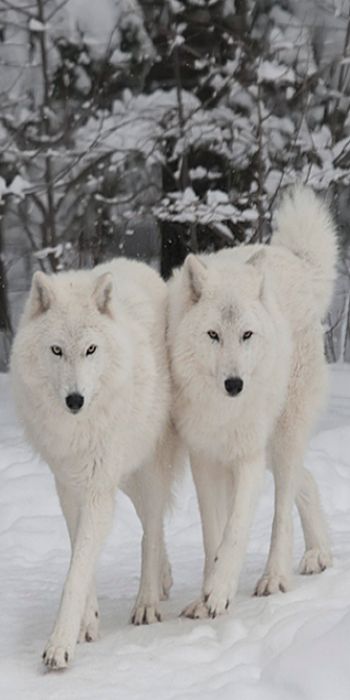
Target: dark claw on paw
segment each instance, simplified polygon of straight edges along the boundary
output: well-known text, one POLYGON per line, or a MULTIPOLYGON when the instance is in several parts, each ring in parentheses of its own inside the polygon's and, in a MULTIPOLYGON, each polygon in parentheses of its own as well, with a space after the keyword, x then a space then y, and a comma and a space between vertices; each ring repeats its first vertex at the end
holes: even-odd
POLYGON ((225 610, 227 610, 229 608, 230 602, 228 599, 225 606, 225 610))
POLYGON ((93 641, 92 638, 88 632, 86 632, 85 637, 86 642, 91 642, 93 641))
POLYGON ((99 615, 98 611, 95 611, 95 618, 98 618, 99 616, 99 615))
POLYGON ((68 663, 69 657, 67 650, 64 655, 65 662, 68 663))
POLYGON ((42 655, 42 659, 45 660, 46 658, 46 651, 44 651, 42 655))
POLYGON ((204 597, 204 601, 206 604, 209 598, 209 594, 206 594, 204 597))

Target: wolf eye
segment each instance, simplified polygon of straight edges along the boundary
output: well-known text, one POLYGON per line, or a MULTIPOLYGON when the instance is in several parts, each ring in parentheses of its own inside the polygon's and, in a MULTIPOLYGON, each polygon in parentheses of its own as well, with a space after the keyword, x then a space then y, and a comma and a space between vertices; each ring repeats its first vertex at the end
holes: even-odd
POLYGON ((251 331, 247 331, 243 333, 242 340, 245 341, 249 339, 253 334, 253 332, 251 331))
POLYGON ((219 342, 220 339, 218 333, 213 330, 209 330, 207 333, 210 338, 215 341, 219 342))
POLYGON ((94 354, 97 348, 97 346, 92 344, 93 345, 90 345, 86 351, 86 356, 94 354))
POLYGON ((51 345, 51 350, 54 355, 58 356, 62 356, 63 354, 62 348, 61 347, 57 345, 53 345, 52 347, 51 345))

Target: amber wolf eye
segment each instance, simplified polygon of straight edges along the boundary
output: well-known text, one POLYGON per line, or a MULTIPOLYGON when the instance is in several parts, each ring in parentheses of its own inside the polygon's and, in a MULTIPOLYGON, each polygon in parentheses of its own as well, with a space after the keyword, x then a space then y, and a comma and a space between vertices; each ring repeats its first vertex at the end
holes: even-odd
POLYGON ((93 345, 90 345, 86 351, 86 356, 94 354, 97 348, 97 346, 92 344, 93 345))
POLYGON ((61 347, 57 345, 53 345, 52 347, 51 345, 51 350, 54 355, 58 356, 62 356, 63 354, 61 347))
POLYGON ((249 339, 253 334, 253 332, 251 331, 247 331, 243 333, 242 340, 245 341, 249 339))
POLYGON ((215 341, 219 342, 220 339, 218 333, 217 333, 213 330, 209 330, 207 333, 210 338, 215 341))

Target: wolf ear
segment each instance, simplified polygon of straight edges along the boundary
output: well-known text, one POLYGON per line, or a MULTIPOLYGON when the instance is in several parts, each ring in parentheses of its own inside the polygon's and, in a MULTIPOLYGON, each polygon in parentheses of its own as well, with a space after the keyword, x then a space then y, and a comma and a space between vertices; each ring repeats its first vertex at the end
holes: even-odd
POLYGON ((191 295, 192 301, 197 302, 202 294, 203 288, 207 278, 208 272, 206 267, 195 255, 189 254, 186 258, 184 265, 184 269, 188 279, 191 295))
POLYGON ((52 286, 49 276, 40 271, 34 272, 30 295, 30 305, 32 318, 46 312, 52 304, 54 297, 52 286))
POLYGON ((251 255, 251 256, 245 263, 251 265, 260 270, 262 264, 265 258, 265 250, 262 248, 257 251, 251 255))
POLYGON ((271 297, 270 290, 270 286, 269 282, 265 273, 264 274, 263 272, 260 286, 260 290, 259 297, 262 303, 265 307, 269 307, 270 297, 271 297))
POLYGON ((113 278, 111 272, 106 272, 99 276, 95 285, 93 295, 95 301, 98 309, 100 313, 104 314, 111 315, 111 311, 110 307, 112 298, 113 288, 113 278))
POLYGON ((259 293, 259 297, 261 301, 265 306, 269 306, 270 293, 269 288, 270 286, 267 277, 266 272, 262 269, 262 265, 265 259, 265 249, 260 249, 251 256, 246 262, 246 264, 252 265, 261 275, 260 289, 259 293))

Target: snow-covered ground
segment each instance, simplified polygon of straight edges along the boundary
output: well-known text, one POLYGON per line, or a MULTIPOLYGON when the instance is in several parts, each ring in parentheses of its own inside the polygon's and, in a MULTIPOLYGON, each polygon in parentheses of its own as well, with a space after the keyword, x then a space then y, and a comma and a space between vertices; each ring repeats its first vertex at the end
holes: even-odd
MULTIPOLYGON (((118 500, 114 527, 100 561, 98 583, 101 608, 101 638, 97 643, 80 645, 72 669, 57 673, 45 673, 41 667, 40 656, 54 619, 69 558, 68 540, 49 471, 32 453, 23 440, 14 416, 7 376, 0 375, 0 692, 1 700, 195 700, 350 700, 350 366, 332 369, 332 389, 328 410, 319 423, 307 455, 307 464, 317 478, 329 520, 335 557, 335 566, 317 577, 295 576, 292 592, 259 599, 251 597, 254 585, 262 571, 267 554, 272 514, 272 482, 268 474, 253 528, 237 600, 228 616, 208 622, 179 619, 178 613, 198 592, 201 580, 202 550, 198 511, 189 475, 178 488, 177 504, 167 526, 168 541, 175 581, 170 600, 163 603, 164 623, 136 629, 127 623, 138 583, 140 527, 130 504, 122 494, 118 500)), ((295 564, 303 553, 300 523, 296 523, 295 564)))

